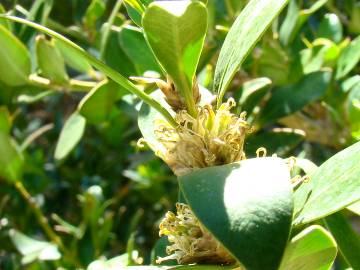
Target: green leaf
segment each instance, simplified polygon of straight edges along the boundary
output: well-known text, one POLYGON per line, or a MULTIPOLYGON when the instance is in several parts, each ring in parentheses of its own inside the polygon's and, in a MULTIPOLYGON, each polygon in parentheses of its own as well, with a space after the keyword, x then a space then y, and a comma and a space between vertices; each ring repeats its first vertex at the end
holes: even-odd
MULTIPOLYGON (((11 31, 11 26, 9 21, 4 21, 0 20, 0 25, 1 25, 8 30, 11 31)), ((6 12, 6 11, 2 4, 0 2, 0 14, 2 14, 6 12)))
POLYGON ((295 214, 296 218, 294 222, 297 225, 308 223, 336 212, 357 201, 360 200, 360 167, 358 163, 360 159, 360 141, 333 156, 321 165, 314 173, 311 177, 309 182, 301 185, 295 193, 295 197, 307 197, 304 205, 296 205, 295 214))
POLYGON ((337 246, 335 241, 329 233, 323 228, 317 225, 313 225, 305 229, 293 238, 287 247, 279 270, 329 270, 331 267, 336 257, 337 251, 337 246))
POLYGON ((331 76, 331 72, 321 72, 317 72, 311 73, 303 77, 300 81, 295 84, 282 87, 275 88, 274 92, 262 111, 258 121, 261 124, 268 123, 276 120, 280 118, 293 113, 301 109, 307 104, 320 98, 325 92, 330 82, 331 76))
POLYGON ((288 0, 270 0, 266 1, 262 0, 251 0, 238 17, 232 26, 227 36, 221 49, 219 58, 215 69, 214 88, 218 95, 218 100, 217 105, 220 105, 225 92, 235 74, 239 69, 246 57, 270 25, 273 20, 280 12, 284 7, 288 0))
POLYGON ((335 43, 339 43, 342 40, 343 36, 343 30, 341 22, 339 18, 336 14, 331 13, 329 14, 325 14, 324 17, 320 23, 318 32, 318 36, 321 37, 329 39, 335 42, 335 43))
POLYGON ((186 200, 197 217, 201 222, 246 269, 259 270, 268 269, 266 270, 278 269, 290 232, 293 206, 292 201, 292 189, 290 183, 290 173, 285 161, 279 158, 260 158, 244 160, 238 163, 200 169, 186 175, 179 177, 179 184, 186 200))
POLYGON ((123 27, 119 33, 118 37, 122 48, 126 54, 133 62, 137 69, 139 74, 142 75, 147 71, 155 71, 161 74, 161 70, 153 54, 145 40, 143 35, 139 28, 136 28, 131 26, 123 27))
POLYGON ((61 85, 67 84, 69 78, 66 72, 64 59, 52 41, 46 40, 44 36, 38 36, 36 39, 36 50, 38 65, 41 70, 41 74, 52 82, 57 83, 61 85))
POLYGON ((0 14, 0 19, 4 19, 13 21, 21 23, 27 25, 52 37, 56 39, 61 42, 63 46, 67 47, 67 50, 71 51, 76 57, 88 61, 92 65, 125 89, 130 92, 134 94, 140 98, 161 113, 164 118, 173 126, 177 126, 177 124, 173 118, 168 111, 161 106, 157 101, 153 99, 146 93, 138 88, 132 83, 120 74, 110 67, 106 65, 102 62, 68 39, 60 34, 50 29, 30 21, 16 17, 0 14))
POLYGON ((75 112, 67 119, 62 129, 56 146, 55 153, 55 159, 60 160, 64 159, 72 150, 78 143, 83 135, 85 129, 86 121, 84 117, 77 112, 75 112))
POLYGON ((94 74, 94 71, 88 61, 84 57, 80 56, 76 50, 70 46, 58 40, 54 39, 54 43, 56 48, 60 51, 63 57, 64 57, 65 63, 75 70, 89 74, 94 74))
POLYGON ((1 151, 0 160, 0 177, 4 178, 10 181, 15 181, 20 179, 22 174, 23 159, 18 151, 17 147, 8 134, 0 130, 0 153, 1 151))
POLYGON ((5 106, 0 106, 0 132, 3 132, 4 134, 8 134, 10 133, 12 121, 11 118, 8 108, 5 106))
POLYGON ((359 256, 360 252, 360 238, 358 234, 354 231, 347 219, 341 212, 339 212, 325 218, 326 225, 335 239, 338 245, 339 250, 345 259, 348 264, 354 269, 360 269, 360 260, 359 256))
POLYGON ((121 269, 136 270, 185 270, 231 270, 231 269, 235 270, 239 270, 240 269, 235 266, 227 266, 207 265, 182 265, 178 266, 130 266, 124 267, 121 269))
POLYGON ((289 6, 286 17, 281 27, 280 32, 280 40, 283 45, 288 46, 294 39, 303 25, 308 19, 311 15, 321 8, 328 0, 319 0, 312 4, 310 8, 302 10, 299 10, 296 0, 292 0, 289 6))
POLYGON ((94 88, 83 98, 79 104, 78 109, 79 113, 86 118, 87 122, 91 123, 96 124, 106 121, 116 101, 120 97, 120 93, 118 85, 111 81, 103 81, 94 88))
POLYGON ((30 55, 26 47, 7 29, 4 26, 0 25, 0 81, 1 81, 10 86, 20 86, 26 84, 28 81, 28 77, 31 72, 31 64, 30 55))
POLYGON ((57 260, 61 258, 61 254, 59 252, 57 248, 53 243, 42 241, 36 240, 25 235, 15 230, 11 230, 9 236, 16 248, 23 256, 22 260, 22 264, 27 264, 32 262, 36 260, 57 260))
POLYGON ((260 77, 262 78, 258 78, 251 80, 245 82, 242 87, 242 91, 241 96, 239 100, 239 104, 242 105, 249 99, 250 99, 252 95, 253 95, 259 91, 270 85, 271 85, 272 81, 269 78, 265 77, 260 77))
POLYGON ((207 10, 203 3, 196 1, 158 1, 150 4, 146 10, 142 20, 145 36, 157 59, 167 74, 171 77, 175 84, 176 88, 184 99, 188 110, 191 115, 197 115, 192 89, 193 81, 203 45, 207 28, 207 10))
POLYGON ((269 156, 276 153, 279 157, 284 157, 301 142, 305 139, 305 133, 298 130, 286 129, 274 129, 269 131, 265 131, 257 134, 251 135, 246 139, 245 146, 245 152, 249 156, 255 156, 256 150, 261 147, 265 147, 269 156))
POLYGON ((347 75, 352 69, 356 66, 360 59, 360 36, 356 38, 344 49, 340 55, 337 63, 337 67, 335 77, 336 79, 340 79, 347 75))
POLYGON ((106 7, 105 2, 102 0, 92 0, 90 4, 86 10, 85 14, 83 18, 83 21, 87 28, 88 29, 96 30, 96 23, 99 18, 104 14, 106 7))

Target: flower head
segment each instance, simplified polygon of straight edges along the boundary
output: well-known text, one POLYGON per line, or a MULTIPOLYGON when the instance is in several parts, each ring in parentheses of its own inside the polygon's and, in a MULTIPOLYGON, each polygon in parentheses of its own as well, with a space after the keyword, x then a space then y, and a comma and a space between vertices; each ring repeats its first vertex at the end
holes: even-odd
POLYGON ((176 120, 179 125, 177 128, 172 127, 164 120, 159 120, 155 123, 156 127, 155 134, 162 147, 157 153, 170 167, 176 175, 183 175, 195 169, 225 164, 239 161, 245 158, 243 150, 245 135, 249 132, 250 128, 245 119, 245 112, 238 116, 230 112, 235 105, 234 99, 229 99, 226 103, 222 104, 218 110, 214 111, 211 105, 206 105, 199 107, 196 119, 183 110, 178 112, 176 116, 176 120))
POLYGON ((159 236, 167 236, 171 245, 167 246, 166 251, 169 256, 157 259, 157 263, 160 263, 164 261, 176 259, 179 264, 184 264, 204 262, 209 263, 227 264, 234 263, 235 260, 221 245, 200 223, 186 204, 177 203, 176 205, 177 213, 168 212, 160 225, 160 229, 159 236))

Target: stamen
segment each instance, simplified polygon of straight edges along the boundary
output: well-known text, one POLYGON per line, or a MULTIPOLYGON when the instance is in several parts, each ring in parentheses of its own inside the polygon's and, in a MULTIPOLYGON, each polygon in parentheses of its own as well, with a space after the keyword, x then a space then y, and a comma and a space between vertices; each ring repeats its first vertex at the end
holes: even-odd
POLYGON ((266 148, 262 147, 261 147, 256 150, 256 154, 258 158, 261 157, 266 157, 267 153, 267 152, 266 148))

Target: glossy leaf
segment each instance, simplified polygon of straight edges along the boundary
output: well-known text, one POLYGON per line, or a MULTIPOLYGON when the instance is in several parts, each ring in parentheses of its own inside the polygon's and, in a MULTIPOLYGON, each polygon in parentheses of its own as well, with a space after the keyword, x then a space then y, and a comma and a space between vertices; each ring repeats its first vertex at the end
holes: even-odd
POLYGON ((138 28, 128 26, 122 28, 118 35, 119 41, 122 48, 126 54, 133 62, 140 75, 143 75, 147 71, 155 71, 161 74, 161 70, 151 50, 146 42, 142 33, 138 28))
POLYGON ((61 54, 55 46, 53 42, 47 40, 42 36, 38 36, 36 40, 36 53, 37 57, 38 65, 41 70, 41 74, 52 82, 60 84, 60 85, 68 83, 69 78, 66 72, 64 59, 61 54))
POLYGON ((67 119, 62 129, 56 146, 55 153, 55 159, 60 160, 64 159, 78 143, 83 135, 85 128, 86 122, 85 118, 76 112, 67 119))
POLYGON ((0 131, 0 152, 2 153, 0 156, 0 177, 10 181, 15 181, 20 179, 22 174, 23 159, 18 151, 17 147, 8 134, 3 131, 0 131))
POLYGON ((83 57, 79 56, 79 55, 76 50, 62 42, 55 39, 54 42, 55 46, 61 53, 64 58, 66 64, 70 66, 72 68, 78 71, 88 73, 86 74, 91 74, 95 73, 88 61, 83 57))
POLYGON ((353 40, 342 52, 339 57, 337 65, 336 73, 335 75, 336 79, 340 79, 347 75, 357 64, 360 60, 360 36, 359 36, 353 40))
POLYGON ((214 84, 214 89, 218 96, 218 106, 220 105, 225 92, 235 74, 239 69, 242 63, 269 26, 273 20, 280 12, 284 7, 288 0, 270 0, 266 1, 260 0, 251 0, 238 17, 232 26, 227 36, 221 49, 215 71, 214 84))
POLYGON ((176 88, 184 99, 189 113, 193 115, 197 114, 192 88, 193 80, 202 49, 207 28, 207 10, 203 3, 196 1, 158 1, 150 4, 145 12, 142 22, 146 39, 151 47, 158 61, 166 72, 174 81, 176 88))
POLYGON ((321 72, 317 72, 311 73, 303 77, 299 82, 295 84, 277 88, 274 89, 274 92, 262 111, 258 121, 263 124, 271 122, 276 120, 280 118, 293 113, 301 109, 307 104, 320 98, 325 92, 330 82, 331 76, 331 72, 321 72))
POLYGON ((242 89, 241 95, 238 102, 242 109, 248 112, 251 112, 252 110, 266 93, 269 88, 268 86, 271 85, 272 81, 268 78, 264 77, 260 77, 262 78, 257 78, 246 82, 243 84, 242 89))
POLYGON ((360 141, 333 156, 321 165, 314 173, 311 177, 309 182, 300 186, 295 194, 295 197, 301 197, 306 199, 303 205, 297 205, 297 209, 295 209, 295 214, 296 218, 294 222, 297 225, 308 223, 336 212, 357 201, 360 200, 360 166, 358 166, 358 162, 360 159, 360 141))
POLYGON ((179 177, 179 184, 186 200, 197 217, 201 222, 246 269, 257 270, 264 269, 273 270, 278 269, 290 232, 292 216, 292 189, 290 183, 290 172, 284 160, 277 158, 257 158, 244 160, 238 163, 200 169, 186 175, 179 177))
POLYGON ((360 216, 360 201, 358 202, 353 204, 347 207, 347 209, 353 212, 354 213, 355 213, 360 216))
POLYGON ((245 141, 245 151, 248 156, 256 156, 256 150, 261 147, 265 147, 268 155, 276 154, 281 157, 286 157, 289 152, 302 142, 305 138, 305 133, 298 130, 286 129, 273 129, 275 130, 266 131, 256 134, 252 135, 251 133, 245 141))
POLYGON ((20 40, 16 37, 7 29, 4 26, 0 25, 0 81, 10 86, 18 86, 26 84, 31 71, 31 66, 30 55, 27 49, 20 41, 20 40))
POLYGON ((341 22, 339 18, 336 14, 332 13, 328 14, 325 14, 324 17, 320 23, 318 33, 319 36, 325 38, 332 40, 337 43, 339 43, 342 39, 343 35, 343 31, 341 22))
POLYGON ((281 27, 280 32, 280 40, 282 44, 286 46, 292 43, 292 42, 298 33, 301 28, 311 15, 321 8, 329 0, 319 0, 315 2, 307 9, 300 10, 296 0, 292 0, 288 8, 287 14, 285 19, 281 27))
POLYGON ((94 88, 83 98, 79 104, 78 109, 79 113, 86 118, 87 122, 96 124, 105 121, 108 117, 110 113, 113 108, 113 106, 120 95, 119 87, 114 82, 108 81, 104 81, 100 83, 94 88))
POLYGON ((330 233, 320 226, 314 225, 305 229, 293 238, 287 247, 279 270, 329 270, 331 267, 336 257, 337 251, 337 246, 335 241, 332 237, 330 233))
POLYGON ((360 252, 360 238, 357 232, 353 229, 351 225, 345 216, 340 212, 339 212, 325 218, 326 225, 335 239, 338 245, 340 251, 342 255, 350 266, 354 269, 360 269, 360 260, 359 256, 360 252))
POLYGON ((15 230, 10 230, 10 238, 13 243, 19 252, 23 255, 22 262, 23 264, 27 264, 32 262, 36 260, 57 260, 61 258, 61 254, 59 252, 57 248, 53 243, 42 241, 37 240, 29 237, 15 230))

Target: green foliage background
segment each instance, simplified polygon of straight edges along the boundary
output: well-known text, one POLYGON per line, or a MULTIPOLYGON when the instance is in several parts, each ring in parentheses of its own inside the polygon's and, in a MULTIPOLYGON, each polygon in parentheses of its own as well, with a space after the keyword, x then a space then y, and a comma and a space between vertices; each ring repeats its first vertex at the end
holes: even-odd
MULTIPOLYGON (((18 24, 7 24, 0 20, 1 27, 8 28, 27 48, 32 73, 52 80, 49 86, 34 80, 25 83, 0 75, 0 193, 0 269, 48 269, 81 267, 85 269, 94 261, 126 254, 121 259, 134 264, 149 263, 152 249, 158 239, 158 225, 165 212, 172 209, 178 198, 178 183, 168 167, 147 148, 141 150, 136 144, 141 135, 136 122, 140 100, 112 83, 96 85, 104 77, 72 55, 67 58, 59 45, 48 42, 32 29, 18 24), (48 235, 39 224, 40 217, 34 210, 34 204, 39 207, 69 253, 58 260, 48 260, 39 254, 45 247, 21 235, 48 242, 48 235), (64 135, 64 123, 71 115, 73 123, 67 122, 70 134, 64 135), (37 48, 39 42, 50 47, 49 52, 37 48), (17 160, 13 152, 18 147, 22 160, 17 160), (68 77, 78 81, 69 84, 68 77), (96 94, 84 97, 90 90, 96 94), (63 136, 65 143, 58 146, 63 136), (27 245, 36 249, 23 249, 27 245), (61 68, 66 62, 66 70, 61 68)), ((239 104, 236 112, 247 111, 254 130, 246 141, 245 149, 248 156, 254 156, 257 148, 266 147, 269 154, 277 153, 281 157, 296 156, 309 159, 319 165, 337 152, 360 140, 360 6, 357 0, 300 1, 292 0, 253 50, 235 77, 226 95, 234 97, 239 104)), ((140 21, 138 11, 127 2, 121 6, 113 20, 111 29, 106 30, 116 1, 93 0, 39 1, 6 1, 0 1, 5 10, 15 15, 36 21, 68 37, 126 77, 149 75, 149 71, 162 73, 136 24, 140 21)), ((210 19, 205 45, 200 59, 197 76, 199 83, 208 89, 212 88, 216 60, 227 31, 247 1, 209 0, 207 5, 210 19)), ((5 60, 7 51, 0 45, 0 73, 6 74, 11 60, 16 66, 27 57, 5 60)), ((345 222, 349 222, 359 229, 359 205, 353 205, 350 211, 344 209, 345 222)), ((336 267, 345 270, 346 262, 340 255, 336 267)), ((153 85, 143 85, 144 91, 149 93, 156 89, 153 85)), ((4 34, 0 34, 0 44, 4 44, 4 34)), ((52 250, 51 255, 56 257, 57 252, 52 250)))

